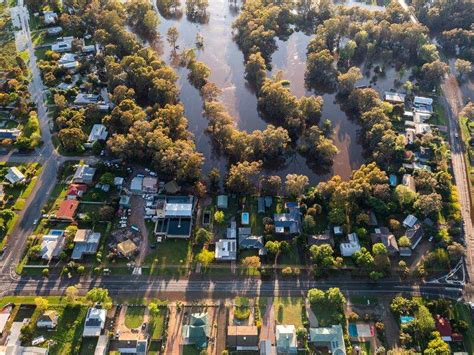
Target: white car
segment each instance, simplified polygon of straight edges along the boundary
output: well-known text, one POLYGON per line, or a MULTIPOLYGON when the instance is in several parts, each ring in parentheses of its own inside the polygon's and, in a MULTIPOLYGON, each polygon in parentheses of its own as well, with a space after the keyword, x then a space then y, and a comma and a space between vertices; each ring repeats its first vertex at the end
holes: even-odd
POLYGON ((33 225, 37 225, 39 221, 39 219, 35 219, 33 222, 33 225))

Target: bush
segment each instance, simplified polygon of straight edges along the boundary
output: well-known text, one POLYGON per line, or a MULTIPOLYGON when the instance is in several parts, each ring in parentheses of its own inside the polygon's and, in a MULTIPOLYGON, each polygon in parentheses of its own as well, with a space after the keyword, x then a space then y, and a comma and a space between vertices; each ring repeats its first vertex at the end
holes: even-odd
POLYGON ((237 297, 235 300, 234 313, 234 317, 239 320, 244 320, 249 318, 250 314, 249 300, 247 298, 243 297, 237 297))

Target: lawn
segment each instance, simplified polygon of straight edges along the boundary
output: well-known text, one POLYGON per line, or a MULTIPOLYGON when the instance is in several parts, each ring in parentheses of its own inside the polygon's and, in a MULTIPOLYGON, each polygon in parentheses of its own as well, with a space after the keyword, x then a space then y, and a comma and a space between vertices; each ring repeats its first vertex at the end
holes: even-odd
POLYGON ((87 307, 81 306, 67 306, 65 307, 58 307, 54 308, 59 312, 59 321, 56 330, 52 332, 45 329, 37 329, 34 337, 41 336, 41 335, 48 339, 52 340, 49 353, 53 354, 63 354, 82 353, 84 354, 92 352, 82 352, 86 349, 90 349, 90 345, 86 341, 85 348, 81 347, 83 326, 87 311, 87 307))
POLYGON ((164 334, 164 330, 165 320, 167 313, 167 307, 160 307, 158 313, 152 316, 150 316, 149 327, 151 339, 153 340, 162 338, 164 334))
POLYGON ((129 306, 128 305, 125 317, 125 326, 130 329, 138 328, 142 325, 144 317, 145 307, 129 306))
POLYGON ((304 305, 304 298, 278 297, 274 299, 273 306, 273 310, 275 314, 276 319, 279 324, 293 325, 297 328, 302 326, 302 313, 304 305))
POLYGON ((92 337, 94 338, 82 338, 82 340, 80 350, 80 354, 83 355, 87 355, 94 354, 98 339, 99 338, 92 337))
MULTIPOLYGON (((166 270, 168 265, 187 267, 191 259, 191 250, 189 240, 171 239, 166 239, 160 243, 156 243, 156 249, 152 250, 146 257, 146 264, 150 266, 150 274, 166 270)), ((181 269, 171 268, 169 271, 173 273, 181 269)))
POLYGON ((355 295, 351 295, 350 298, 350 302, 357 305, 368 305, 368 304, 372 305, 376 305, 378 304, 378 300, 377 297, 371 296, 355 295))
MULTIPOLYGON (((29 304, 34 305, 35 303, 35 298, 38 296, 7 296, 0 299, 0 308, 2 308, 7 304, 12 303, 16 305, 25 304, 29 304)), ((49 296, 45 298, 47 298, 50 306, 64 305, 66 300, 63 297, 59 296, 49 296)))
POLYGON ((184 345, 183 348, 182 355, 198 355, 202 352, 193 345, 184 345))
POLYGON ((302 263, 298 250, 298 246, 296 240, 294 240, 290 242, 290 246, 289 251, 285 252, 281 252, 278 256, 278 260, 277 261, 279 265, 301 265, 302 263))

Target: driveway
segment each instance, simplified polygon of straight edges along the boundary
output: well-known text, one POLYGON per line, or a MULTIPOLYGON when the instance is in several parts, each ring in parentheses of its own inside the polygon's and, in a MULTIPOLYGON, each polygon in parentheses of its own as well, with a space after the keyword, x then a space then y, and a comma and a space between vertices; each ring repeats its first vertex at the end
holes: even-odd
POLYGON ((267 305, 265 313, 262 316, 262 324, 260 337, 260 341, 269 340, 271 344, 275 344, 275 320, 273 308, 273 297, 269 297, 267 300, 267 305))
POLYGON ((129 219, 130 223, 137 226, 140 230, 141 237, 141 241, 139 249, 139 254, 136 260, 137 266, 141 266, 143 263, 148 252, 149 245, 148 240, 148 230, 147 230, 144 218, 144 209, 145 207, 144 200, 141 196, 135 195, 131 195, 131 214, 129 219))

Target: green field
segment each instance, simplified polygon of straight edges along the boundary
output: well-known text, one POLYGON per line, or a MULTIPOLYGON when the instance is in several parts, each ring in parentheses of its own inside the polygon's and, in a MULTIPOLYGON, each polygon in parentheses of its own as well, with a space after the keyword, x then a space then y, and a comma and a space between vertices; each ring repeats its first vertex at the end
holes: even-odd
POLYGON ((293 325, 297 328, 302 326, 302 313, 304 305, 304 298, 280 297, 274 298, 273 309, 275 313, 275 317, 278 323, 281 324, 293 325))
POLYGON ((125 326, 130 329, 138 328, 142 325, 144 317, 145 307, 129 306, 128 306, 125 317, 125 326))

